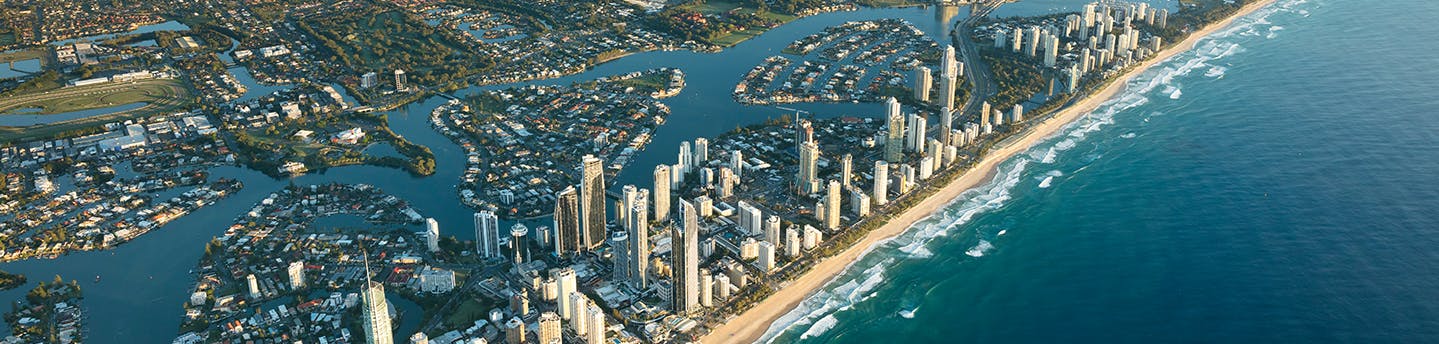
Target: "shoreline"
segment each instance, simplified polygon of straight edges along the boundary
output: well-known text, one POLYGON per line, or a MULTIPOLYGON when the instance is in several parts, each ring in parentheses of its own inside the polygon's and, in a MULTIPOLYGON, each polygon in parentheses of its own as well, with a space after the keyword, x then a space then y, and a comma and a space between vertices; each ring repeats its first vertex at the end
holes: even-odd
POLYGON ((1272 4, 1276 0, 1261 0, 1244 6, 1231 16, 1191 33, 1187 38, 1139 64, 1121 76, 1110 81, 1097 92, 1062 109, 1055 114, 1014 139, 1012 143, 992 150, 970 169, 918 204, 905 210, 880 227, 866 234, 862 240, 834 256, 825 259, 750 309, 726 320, 723 325, 700 338, 700 343, 752 343, 758 341, 778 318, 782 317, 842 273, 876 246, 906 232, 915 223, 928 217, 951 202, 961 194, 991 180, 996 173, 999 165, 1015 155, 1048 138, 1066 125, 1094 110, 1128 88, 1128 84, 1133 78, 1180 53, 1192 50, 1199 41, 1228 26, 1236 19, 1253 13, 1272 4))

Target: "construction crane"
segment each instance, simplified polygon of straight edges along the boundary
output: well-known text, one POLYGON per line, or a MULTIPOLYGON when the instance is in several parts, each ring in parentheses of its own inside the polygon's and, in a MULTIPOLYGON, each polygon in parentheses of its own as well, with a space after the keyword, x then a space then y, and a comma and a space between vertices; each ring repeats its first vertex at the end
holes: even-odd
POLYGON ((776 108, 787 111, 791 111, 795 113, 794 120, 795 125, 798 125, 800 114, 801 113, 807 114, 811 114, 811 112, 803 110, 786 107, 780 106, 776 106, 776 108))

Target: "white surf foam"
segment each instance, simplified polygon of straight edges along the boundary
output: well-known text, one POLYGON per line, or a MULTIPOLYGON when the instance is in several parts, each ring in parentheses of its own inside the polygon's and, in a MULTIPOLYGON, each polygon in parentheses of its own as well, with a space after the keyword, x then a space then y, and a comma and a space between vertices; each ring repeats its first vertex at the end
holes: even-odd
MULTIPOLYGON (((1038 148, 1016 158, 1011 166, 1001 166, 996 179, 986 185, 966 192, 899 237, 869 248, 862 257, 866 257, 877 247, 891 248, 908 254, 902 258, 933 256, 925 246, 933 239, 960 228, 978 214, 1003 206, 1010 197, 1009 192, 1018 182, 1030 161, 1053 162, 1047 158, 1051 150, 1058 152, 1071 148, 1089 132, 1100 130, 1113 122, 1116 114, 1148 103, 1150 94, 1161 86, 1172 86, 1173 79, 1208 65, 1206 75, 1212 77, 1222 76, 1225 68, 1209 65, 1212 61, 1243 52, 1241 45, 1224 39, 1256 30, 1255 26, 1268 24, 1267 17, 1276 11, 1269 8, 1248 17, 1236 20, 1235 24, 1204 39, 1194 51, 1177 55, 1129 81, 1129 91, 1104 103, 1094 111, 1067 125, 1045 141, 1064 135, 1070 137, 1045 148, 1038 148)), ((773 323, 759 342, 772 343, 779 334, 801 326, 810 325, 801 336, 807 338, 823 334, 838 324, 833 315, 838 309, 849 309, 855 304, 876 294, 869 291, 883 281, 884 266, 893 262, 893 255, 880 262, 863 258, 852 263, 832 282, 773 323), (862 262, 870 267, 861 272, 853 269, 862 262)), ((979 257, 994 249, 990 242, 982 240, 976 246, 966 251, 967 256, 979 257)), ((1132 138, 1134 133, 1126 133, 1121 137, 1132 138)), ((1306 0, 1292 0, 1287 3, 1302 3, 1306 0)), ((1003 236, 1008 230, 1001 230, 996 236, 1003 236)), ((1076 173, 1088 167, 1083 165, 1076 173)))
POLYGON ((974 247, 966 251, 965 254, 972 257, 981 257, 987 252, 993 249, 994 247, 991 243, 985 240, 980 240, 978 244, 974 247))

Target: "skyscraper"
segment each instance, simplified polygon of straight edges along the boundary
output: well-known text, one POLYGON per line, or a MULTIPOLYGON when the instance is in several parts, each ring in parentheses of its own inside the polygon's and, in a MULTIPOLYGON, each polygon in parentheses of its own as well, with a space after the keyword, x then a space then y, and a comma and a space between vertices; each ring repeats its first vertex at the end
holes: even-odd
POLYGON ((362 327, 367 344, 393 344, 393 337, 388 303, 385 297, 384 286, 378 282, 371 281, 368 265, 368 260, 366 259, 365 268, 365 285, 361 293, 363 307, 362 312, 362 327))
POLYGON ((633 185, 626 185, 622 187, 621 196, 616 205, 615 223, 622 227, 628 226, 627 218, 632 211, 631 210, 635 203, 635 200, 638 195, 638 188, 633 185))
POLYGON ((576 272, 571 268, 565 267, 550 270, 551 277, 556 281, 557 297, 556 295, 557 304, 561 318, 568 319, 572 316, 571 312, 572 308, 570 294, 577 291, 577 285, 576 272))
POLYGON ((779 217, 771 214, 766 220, 764 226, 764 235, 765 241, 775 244, 777 246, 781 244, 780 239, 781 226, 781 221, 779 217))
POLYGON ((305 284, 304 264, 303 261, 294 261, 289 264, 287 268, 287 274, 289 281, 290 287, 292 290, 296 290, 304 288, 305 284))
POLYGON ((909 129, 906 134, 905 145, 907 149, 920 154, 924 153, 926 148, 924 144, 926 140, 927 132, 927 118, 917 113, 911 113, 908 117, 908 123, 909 129))
POLYGON ((902 158, 902 154, 905 125, 904 119, 900 112, 900 105, 898 101, 892 97, 886 99, 886 117, 888 120, 888 135, 886 136, 884 160, 891 162, 899 162, 902 158))
POLYGON ((555 343, 561 340, 561 321, 558 315, 553 312, 543 312, 538 319, 538 335, 539 343, 544 344, 555 343))
POLYGON ((841 161, 841 183, 845 186, 849 186, 852 176, 852 172, 853 158, 851 154, 847 153, 842 156, 841 161))
POLYGON ((730 151, 730 168, 735 174, 738 177, 743 175, 743 168, 745 164, 744 161, 743 154, 740 150, 730 151))
POLYGON ((888 163, 881 160, 875 162, 873 176, 874 174, 873 195, 872 197, 876 205, 883 205, 887 203, 888 177, 888 163))
POLYGON ((580 219, 581 229, 581 250, 587 250, 602 244, 606 236, 606 209, 604 171, 603 162, 598 158, 592 155, 585 155, 582 160, 579 202, 581 215, 580 219))
POLYGON ((951 45, 946 45, 946 46, 940 58, 941 59, 942 75, 946 76, 955 77, 959 75, 959 70, 958 62, 955 55, 955 48, 951 45))
MULTIPOLYGON (((482 258, 492 258, 501 257, 501 250, 499 245, 500 237, 498 218, 493 210, 482 210, 473 214, 476 240, 476 254, 482 258)), ((560 218, 561 214, 557 206, 555 214, 555 228, 559 230, 560 218)), ((572 186, 569 191, 573 192, 572 186)))
POLYGON ((709 152, 709 141, 705 138, 701 137, 694 140, 694 157, 693 161, 696 166, 702 166, 706 164, 709 159, 708 150, 709 152))
POLYGON ((940 92, 938 102, 936 105, 940 107, 944 107, 953 108, 955 103, 956 83, 956 77, 949 75, 940 75, 940 92))
POLYGON ((656 166, 653 174, 654 178, 653 192, 651 202, 653 205, 653 218, 657 221, 665 221, 669 219, 670 203, 670 170, 668 165, 661 164, 656 166))
POLYGON ((510 243, 513 261, 517 266, 531 259, 529 247, 526 237, 529 232, 528 228, 523 224, 517 223, 511 227, 510 233, 511 235, 510 243))
POLYGON ((923 65, 915 69, 914 83, 912 87, 913 89, 913 97, 918 102, 927 102, 930 96, 930 92, 932 81, 931 70, 923 65))
POLYGON ((698 214, 693 204, 686 201, 681 201, 681 213, 682 219, 681 226, 675 227, 672 237, 673 252, 671 256, 674 280, 673 287, 674 294, 672 298, 675 313, 685 314, 699 310, 699 294, 697 284, 699 280, 698 271, 699 258, 698 251, 698 239, 699 233, 698 214))
POLYGON ((762 223, 763 219, 761 210, 758 208, 742 200, 737 202, 738 212, 738 225, 743 230, 746 235, 754 235, 762 232, 762 223))
POLYGON ((817 177, 817 164, 820 154, 818 145, 812 141, 801 143, 800 150, 800 164, 796 180, 796 190, 798 195, 806 195, 818 192, 819 184, 817 177))
POLYGON ((394 81, 396 90, 402 90, 406 88, 406 82, 407 80, 405 71, 398 69, 394 71, 394 81))
POLYGON ((521 344, 525 343, 526 335, 524 321, 519 317, 513 317, 504 324, 504 331, 507 344, 521 344))
POLYGON ((579 196, 575 186, 568 186, 556 194, 556 202, 553 214, 555 240, 555 252, 558 257, 566 258, 585 249, 587 245, 582 241, 581 214, 579 207, 579 196))
POLYGON ((828 184, 825 208, 825 221, 826 227, 832 230, 839 228, 840 219, 841 199, 841 185, 838 181, 830 180, 828 184))
POLYGON ((377 73, 373 72, 367 72, 362 75, 361 80, 361 87, 366 89, 375 87, 377 85, 378 81, 377 73))
POLYGON ((940 108, 940 117, 939 140, 946 145, 952 144, 951 132, 953 128, 953 111, 948 107, 940 108))
POLYGON ((634 273, 632 271, 633 264, 631 263, 633 254, 628 231, 620 231, 612 232, 609 241, 612 257, 613 268, 611 277, 613 281, 627 283, 633 280, 634 273))
POLYGON ((628 233, 629 259, 628 266, 630 282, 637 290, 644 290, 648 285, 647 275, 650 251, 648 237, 649 223, 646 210, 648 206, 643 198, 647 196, 647 192, 642 192, 628 211, 627 221, 624 227, 628 233))
POLYGON ((605 343, 607 334, 605 320, 605 314, 601 308, 591 303, 586 307, 587 321, 586 321, 588 329, 585 334, 586 343, 605 343))
POLYGON ((428 218, 425 220, 426 224, 426 229, 425 234, 426 246, 429 252, 438 252, 439 248, 438 244, 439 240, 439 227, 437 221, 432 218, 428 218))

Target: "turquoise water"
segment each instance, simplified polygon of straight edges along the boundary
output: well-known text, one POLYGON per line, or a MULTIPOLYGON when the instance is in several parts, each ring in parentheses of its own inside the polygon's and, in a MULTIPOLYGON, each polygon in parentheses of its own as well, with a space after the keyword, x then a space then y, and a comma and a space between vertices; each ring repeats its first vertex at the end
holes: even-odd
MULTIPOLYGON (((1432 210, 1439 192, 1425 184, 1439 169, 1438 118, 1439 61, 1426 41, 1407 46, 1404 40, 1439 36, 1426 20, 1439 14, 1433 3, 1329 0, 1285 2, 1291 9, 1263 16, 1268 23, 1248 26, 1165 65, 1175 69, 1203 55, 1206 60, 1183 73, 1151 73, 1140 82, 1155 85, 1128 99, 1093 116, 1037 150, 1006 165, 1003 182, 976 190, 907 236, 876 249, 840 282, 844 301, 804 322, 786 321, 775 328, 781 342, 795 341, 810 330, 814 341, 861 342, 898 338, 925 342, 974 341, 1066 342, 1081 341, 1438 341, 1434 287, 1439 285, 1432 210), (836 326, 826 331, 813 325, 829 315, 836 326)), ((158 343, 173 339, 195 276, 190 273, 206 242, 265 196, 289 184, 370 183, 409 201, 421 214, 439 219, 444 234, 470 239, 470 210, 461 205, 453 187, 464 168, 464 152, 429 126, 428 113, 446 100, 435 96, 388 114, 394 131, 433 150, 437 157, 437 174, 419 179, 396 169, 349 165, 282 181, 236 167, 214 168, 214 177, 240 178, 246 189, 112 250, 1 264, 0 268, 44 281, 56 274, 82 281, 92 343, 158 343)), ((650 146, 618 179, 621 183, 648 184, 650 165, 672 162, 679 142, 788 114, 773 108, 734 104, 729 92, 746 70, 796 39, 852 19, 903 18, 935 36, 969 11, 941 12, 932 7, 827 13, 795 21, 716 55, 679 51, 636 54, 570 77, 534 83, 557 84, 660 67, 683 68, 690 84, 681 95, 664 100, 675 111, 650 146)), ((797 106, 824 116, 879 114, 876 104, 805 104, 797 106)), ((1071 0, 1028 0, 1036 5, 1004 13, 1032 14, 1071 0)), ((246 100, 286 87, 257 87, 241 67, 236 76, 252 86, 246 100)), ((32 285, 0 293, 0 300, 18 299, 32 285)), ((797 320, 827 301, 817 299, 788 320, 797 320)), ((350 225, 336 218, 320 225, 350 225)))
POLYGON ((1124 343, 1179 342, 1439 342, 1439 258, 1439 188, 1432 180, 1439 172, 1439 58, 1432 43, 1389 38, 1390 31, 1413 37, 1439 37, 1439 29, 1427 22, 1439 12, 1439 3, 1424 1, 1282 0, 1131 82, 1129 91, 1034 149, 1005 163, 996 181, 966 195, 900 237, 877 248, 770 330, 766 340, 777 342, 870 343, 904 337, 904 342, 1120 342, 1124 343))

